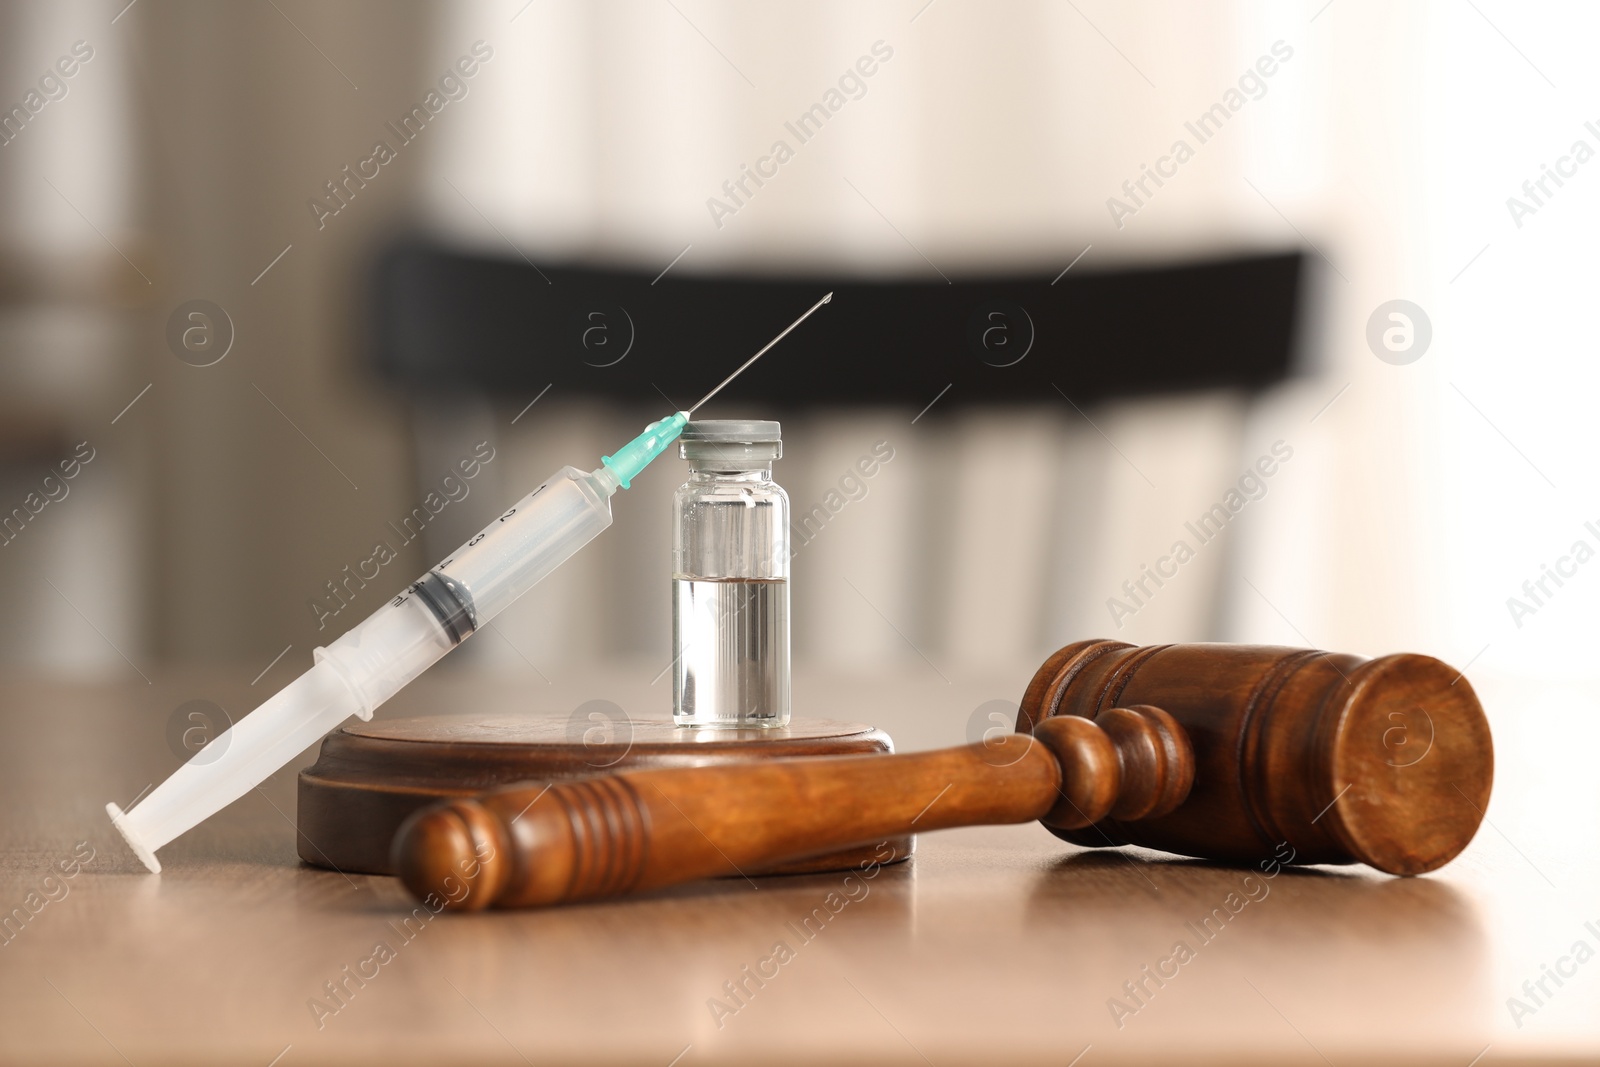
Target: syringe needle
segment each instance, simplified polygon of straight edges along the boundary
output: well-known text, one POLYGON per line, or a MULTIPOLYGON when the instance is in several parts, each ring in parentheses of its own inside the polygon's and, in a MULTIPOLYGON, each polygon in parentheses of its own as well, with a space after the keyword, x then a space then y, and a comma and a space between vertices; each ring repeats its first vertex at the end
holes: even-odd
POLYGON ((719 392, 819 308, 823 305, 831 301, 834 292, 830 291, 816 303, 740 366, 707 394, 685 411, 690 415, 719 392))

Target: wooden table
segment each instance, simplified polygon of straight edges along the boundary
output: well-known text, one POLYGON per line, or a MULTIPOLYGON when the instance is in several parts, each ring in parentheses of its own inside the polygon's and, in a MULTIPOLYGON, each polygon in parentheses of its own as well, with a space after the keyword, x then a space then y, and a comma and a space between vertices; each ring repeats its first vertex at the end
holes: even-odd
MULTIPOLYGON (((1350 868, 1297 871, 1244 887, 1245 871, 1140 853, 1076 851, 1035 825, 924 834, 914 859, 853 888, 836 914, 823 906, 842 875, 716 881, 629 902, 405 921, 414 906, 393 880, 315 870, 297 862, 293 818, 295 764, 161 853, 167 873, 148 876, 110 830, 102 805, 126 801, 179 763, 164 737, 169 716, 188 699, 208 698, 239 714, 289 679, 285 664, 252 688, 248 671, 194 670, 92 684, 0 676, 1 755, 0 910, 23 909, 0 948, 0 1057, 10 1062, 299 1064, 333 1062, 472 1064, 794 1062, 1107 1064, 1184 1061, 1330 1064, 1600 1062, 1600 958, 1572 956, 1577 941, 1600 953, 1599 696, 1595 688, 1477 682, 1498 738, 1498 778, 1488 823, 1465 855, 1436 875, 1404 881, 1350 868), (1209 942, 1192 928, 1236 890, 1254 898, 1209 942), (1143 976, 1181 940, 1194 956, 1159 987, 1143 976), (1522 988, 1547 964, 1569 973, 1536 1004, 1522 988), (782 941, 786 960, 759 988, 742 970, 771 958, 782 941), (68 879, 78 841, 94 856, 68 879), (1143 980, 1148 994, 1132 1001, 1123 984, 1143 980), (741 981, 750 992, 730 999, 723 983, 741 981), (343 982, 347 993, 333 1001, 325 984, 343 982), (1514 1017, 1511 996, 1535 1010, 1514 1017)), ((898 675, 796 678, 798 713, 870 722, 888 729, 903 751, 964 742, 971 712, 987 700, 1019 697, 1032 664, 975 675, 918 668, 898 675)), ((437 670, 379 713, 388 716, 481 710, 565 715, 587 698, 610 698, 635 715, 666 714, 665 682, 650 687, 654 664, 602 668, 544 681, 437 670)))

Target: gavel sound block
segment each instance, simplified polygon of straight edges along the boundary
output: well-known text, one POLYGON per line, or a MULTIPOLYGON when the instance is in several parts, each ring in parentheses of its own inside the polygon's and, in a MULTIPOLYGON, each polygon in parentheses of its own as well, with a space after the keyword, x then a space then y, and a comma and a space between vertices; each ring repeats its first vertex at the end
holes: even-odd
POLYGON ((1492 787, 1492 741, 1480 703, 1461 674, 1431 657, 1403 654, 1376 659, 1278 647, 1207 645, 1132 646, 1108 640, 1071 644, 1046 660, 1025 691, 1015 734, 955 749, 906 755, 807 758, 681 770, 642 771, 567 783, 511 787, 438 805, 412 815, 395 837, 393 865, 412 892, 458 909, 555 904, 629 893, 750 869, 904 834, 957 826, 1039 820, 1060 837, 1079 845, 1133 845, 1225 861, 1258 861, 1287 841, 1300 863, 1366 863, 1391 874, 1412 875, 1435 869, 1459 854, 1477 831, 1492 787))
MULTIPOLYGON (((411 813, 443 799, 472 797, 499 786, 529 782, 560 783, 598 775, 738 762, 893 752, 888 734, 868 726, 823 720, 796 720, 784 729, 683 730, 666 721, 627 719, 614 704, 585 716, 583 706, 568 720, 525 716, 434 716, 349 723, 325 737, 317 762, 299 773, 297 815, 299 851, 304 862, 344 872, 391 874, 391 845, 400 826, 411 813)), ((873 848, 839 850, 765 868, 746 868, 747 873, 801 873, 854 869, 876 854, 873 848)), ((890 841, 898 857, 910 856, 911 840, 890 841)))

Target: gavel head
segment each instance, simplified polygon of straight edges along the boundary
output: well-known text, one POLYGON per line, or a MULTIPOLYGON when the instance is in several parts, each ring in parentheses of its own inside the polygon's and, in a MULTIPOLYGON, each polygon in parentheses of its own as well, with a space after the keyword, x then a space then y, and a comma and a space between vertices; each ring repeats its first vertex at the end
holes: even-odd
POLYGON ((1049 658, 1031 680, 1022 702, 1017 729, 1028 733, 1053 716, 1078 716, 1099 722, 1115 710, 1147 705, 1162 711, 1181 729, 1193 751, 1193 781, 1181 803, 1156 805, 1146 814, 1115 809, 1089 827, 1053 812, 1043 820, 1053 833, 1077 845, 1132 845, 1199 857, 1251 863, 1274 856, 1286 842, 1298 863, 1365 863, 1390 874, 1413 875, 1432 870, 1454 858, 1474 836, 1488 803, 1493 773, 1492 741, 1483 709, 1465 677, 1437 659, 1408 653, 1373 659, 1280 647, 1194 644, 1139 647, 1111 640, 1070 644, 1049 658))

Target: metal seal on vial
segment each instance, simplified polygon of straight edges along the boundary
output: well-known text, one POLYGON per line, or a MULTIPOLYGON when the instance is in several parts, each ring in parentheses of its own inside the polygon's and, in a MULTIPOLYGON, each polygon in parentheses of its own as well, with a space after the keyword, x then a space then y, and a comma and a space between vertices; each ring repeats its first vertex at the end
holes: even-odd
POLYGON ((779 422, 764 420, 701 420, 687 423, 679 439, 679 456, 701 465, 725 461, 735 468, 748 464, 768 463, 782 457, 781 427, 779 422))

